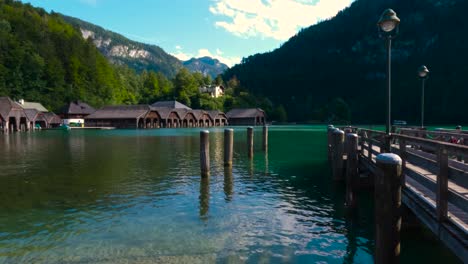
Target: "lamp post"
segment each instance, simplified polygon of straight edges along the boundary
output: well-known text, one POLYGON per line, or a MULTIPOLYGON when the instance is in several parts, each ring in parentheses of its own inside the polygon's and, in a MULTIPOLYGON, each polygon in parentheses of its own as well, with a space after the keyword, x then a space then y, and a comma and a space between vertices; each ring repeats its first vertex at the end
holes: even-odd
POLYGON ((391 48, 392 40, 398 35, 399 29, 400 20, 392 9, 388 9, 383 12, 377 24, 380 37, 386 40, 387 54, 387 111, 386 130, 386 134, 390 136, 391 120, 391 48))
POLYGON ((428 77, 429 73, 429 71, 427 67, 423 65, 419 67, 418 71, 418 75, 420 78, 422 82, 421 104, 421 128, 425 127, 424 126, 424 114, 425 90, 425 82, 428 77))

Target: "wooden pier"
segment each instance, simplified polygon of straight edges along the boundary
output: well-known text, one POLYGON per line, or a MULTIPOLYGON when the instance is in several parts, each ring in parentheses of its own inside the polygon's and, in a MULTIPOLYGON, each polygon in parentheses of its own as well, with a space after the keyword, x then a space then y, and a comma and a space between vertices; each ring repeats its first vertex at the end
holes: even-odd
MULTIPOLYGON (((344 179, 346 174, 347 191, 346 200, 350 207, 355 207, 354 193, 365 183, 376 186, 375 176, 383 174, 377 165, 378 156, 383 153, 393 153, 401 157, 401 202, 414 213, 420 221, 437 236, 439 240, 464 262, 468 262, 468 145, 448 143, 440 139, 449 136, 454 132, 405 131, 401 134, 392 134, 387 136, 384 132, 350 127, 340 129, 329 127, 328 132, 328 155, 333 171, 333 179, 338 180, 344 179), (358 138, 358 143, 354 143, 354 137, 358 138), (343 133, 345 134, 343 143, 341 139, 343 133), (356 155, 358 162, 353 160, 356 155)), ((380 220, 376 219, 377 225, 380 220)), ((376 252, 380 249, 376 248, 376 252)))

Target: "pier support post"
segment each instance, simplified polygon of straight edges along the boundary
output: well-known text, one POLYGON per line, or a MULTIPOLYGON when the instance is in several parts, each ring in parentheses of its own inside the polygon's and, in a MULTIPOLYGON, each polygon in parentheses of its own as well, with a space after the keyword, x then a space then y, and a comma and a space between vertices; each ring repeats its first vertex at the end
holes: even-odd
POLYGON ((263 131, 262 150, 267 151, 268 149, 268 126, 266 125, 263 126, 263 131))
POLYGON ((226 167, 230 167, 232 166, 233 150, 233 129, 225 129, 224 132, 224 166, 226 167))
POLYGON ((351 133, 346 135, 347 162, 346 175, 346 206, 351 209, 356 207, 356 194, 357 182, 359 178, 358 167, 358 135, 351 133))
POLYGON ((247 130, 247 140, 248 152, 248 156, 249 158, 253 158, 254 142, 254 140, 253 127, 248 127, 247 130))
POLYGON ((200 132, 200 161, 201 173, 202 177, 206 177, 209 176, 210 172, 210 166, 209 145, 209 131, 205 130, 200 132))
POLYGON ((441 146, 438 150, 438 160, 439 172, 436 179, 437 183, 436 200, 436 204, 437 218, 440 223, 446 220, 448 215, 448 175, 449 171, 448 154, 447 149, 441 146))
POLYGON ((335 129, 333 125, 329 125, 327 128, 327 143, 328 157, 328 161, 331 162, 332 160, 332 140, 333 130, 335 129))
POLYGON ((389 153, 377 155, 376 162, 379 169, 376 174, 375 183, 375 210, 376 234, 375 263, 382 264, 399 263, 400 259, 400 241, 401 219, 401 178, 402 160, 398 155, 389 153))
POLYGON ((343 180, 343 169, 344 163, 343 159, 344 149, 344 133, 342 130, 336 129, 333 132, 332 139, 333 139, 332 143, 333 157, 332 165, 333 175, 333 180, 338 181, 343 180))

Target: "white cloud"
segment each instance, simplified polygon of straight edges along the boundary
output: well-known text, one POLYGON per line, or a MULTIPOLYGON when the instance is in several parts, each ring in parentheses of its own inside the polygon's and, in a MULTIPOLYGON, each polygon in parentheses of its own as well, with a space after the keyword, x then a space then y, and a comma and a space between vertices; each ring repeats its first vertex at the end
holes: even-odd
POLYGON ((207 56, 210 57, 217 59, 221 62, 231 67, 241 61, 241 58, 233 56, 223 56, 221 55, 225 53, 220 50, 221 49, 216 49, 215 53, 210 52, 208 49, 199 49, 197 53, 196 54, 188 53, 183 52, 182 49, 177 49, 177 47, 176 46, 177 51, 176 52, 171 54, 172 55, 183 61, 190 60, 188 59, 194 58, 198 58, 207 56))
POLYGON ((176 50, 182 50, 182 47, 179 45, 177 45, 175 46, 176 50))
POLYGON ((299 29, 316 23, 321 20, 335 16, 338 12, 351 4, 355 0, 255 0, 213 0, 216 2, 208 8, 212 14, 226 17, 226 19, 214 22, 217 27, 221 27, 237 36, 246 38, 258 36, 277 39, 278 40, 285 40, 296 34, 299 29))

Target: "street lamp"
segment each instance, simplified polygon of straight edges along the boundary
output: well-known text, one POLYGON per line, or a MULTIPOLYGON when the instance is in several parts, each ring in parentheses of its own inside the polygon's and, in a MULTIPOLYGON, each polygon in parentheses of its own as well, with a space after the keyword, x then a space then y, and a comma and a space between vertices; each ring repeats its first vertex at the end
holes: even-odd
POLYGON ((428 77, 429 73, 429 71, 426 66, 423 65, 419 67, 418 71, 418 75, 420 78, 422 82, 422 86, 421 103, 421 128, 425 127, 424 126, 424 108, 425 90, 425 82, 428 77))
POLYGON ((392 9, 388 9, 383 12, 377 24, 380 37, 386 40, 387 54, 387 111, 386 130, 386 134, 390 136, 391 120, 391 48, 392 40, 398 35, 399 29, 400 20, 392 9))

